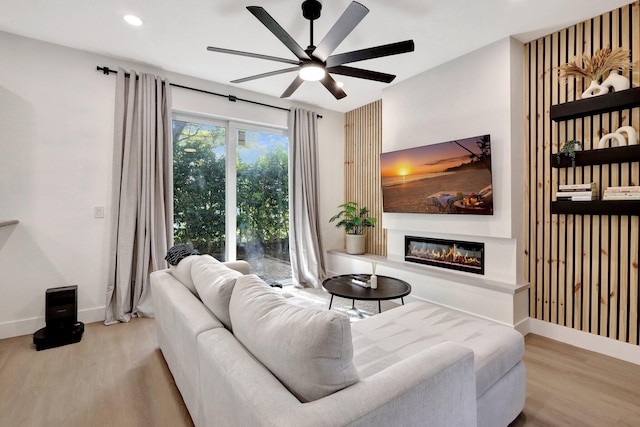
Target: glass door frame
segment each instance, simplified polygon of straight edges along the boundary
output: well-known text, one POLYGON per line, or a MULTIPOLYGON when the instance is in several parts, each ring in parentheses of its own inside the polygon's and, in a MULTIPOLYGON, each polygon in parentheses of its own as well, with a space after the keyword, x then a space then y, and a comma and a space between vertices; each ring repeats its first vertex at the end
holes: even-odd
MULTIPOLYGON (((230 261, 237 261, 236 239, 237 221, 237 172, 236 168, 237 144, 237 131, 242 130, 277 133, 286 136, 289 130, 285 127, 253 122, 220 118, 202 114, 179 110, 172 110, 172 120, 177 120, 189 122, 194 122, 225 128, 226 139, 225 144, 225 160, 226 164, 225 171, 225 260, 230 261)), ((291 180, 289 180, 289 195, 291 190, 290 186, 291 180)), ((289 156, 289 166, 292 162, 289 156)))

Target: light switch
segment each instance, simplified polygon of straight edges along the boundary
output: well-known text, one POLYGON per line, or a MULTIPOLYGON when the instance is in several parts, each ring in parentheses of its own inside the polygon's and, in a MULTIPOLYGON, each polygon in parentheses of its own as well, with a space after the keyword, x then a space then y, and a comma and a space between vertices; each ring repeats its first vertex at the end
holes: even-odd
POLYGON ((94 206, 93 211, 93 217, 96 218, 104 218, 104 206, 94 206))

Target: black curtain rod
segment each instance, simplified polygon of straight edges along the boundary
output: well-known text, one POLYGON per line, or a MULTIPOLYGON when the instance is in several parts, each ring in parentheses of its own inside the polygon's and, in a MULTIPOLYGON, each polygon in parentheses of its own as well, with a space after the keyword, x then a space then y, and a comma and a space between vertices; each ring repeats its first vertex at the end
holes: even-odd
MULTIPOLYGON (((232 95, 226 95, 213 92, 191 87, 181 85, 173 83, 170 83, 171 86, 203 93, 226 98, 231 102, 240 101, 262 106, 281 110, 286 111, 290 111, 290 109, 259 102, 236 97, 232 95)), ((102 71, 104 75, 117 74, 117 70, 113 70, 108 67, 104 67, 96 66, 97 71, 102 71)), ((130 73, 125 73, 125 77, 130 77, 130 73)), ((317 117, 322 119, 322 116, 318 114, 317 117)))

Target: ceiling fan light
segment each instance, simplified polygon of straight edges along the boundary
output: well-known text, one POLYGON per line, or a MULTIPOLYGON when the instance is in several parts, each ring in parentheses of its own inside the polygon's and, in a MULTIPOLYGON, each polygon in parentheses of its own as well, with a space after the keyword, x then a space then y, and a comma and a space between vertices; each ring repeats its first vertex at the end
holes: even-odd
POLYGON ((303 65, 300 69, 299 74, 300 78, 306 81, 318 81, 325 77, 326 73, 325 69, 320 65, 312 63, 303 65))

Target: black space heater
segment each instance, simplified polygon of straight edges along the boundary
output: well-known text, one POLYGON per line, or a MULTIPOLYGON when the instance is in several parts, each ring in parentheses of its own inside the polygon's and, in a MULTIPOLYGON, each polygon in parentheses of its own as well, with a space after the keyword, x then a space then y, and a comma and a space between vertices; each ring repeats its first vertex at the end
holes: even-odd
POLYGON ((77 321, 77 285, 46 289, 46 301, 45 316, 46 326, 33 334, 33 341, 38 351, 45 349, 56 347, 79 342, 81 340, 84 330, 84 324, 77 321))

